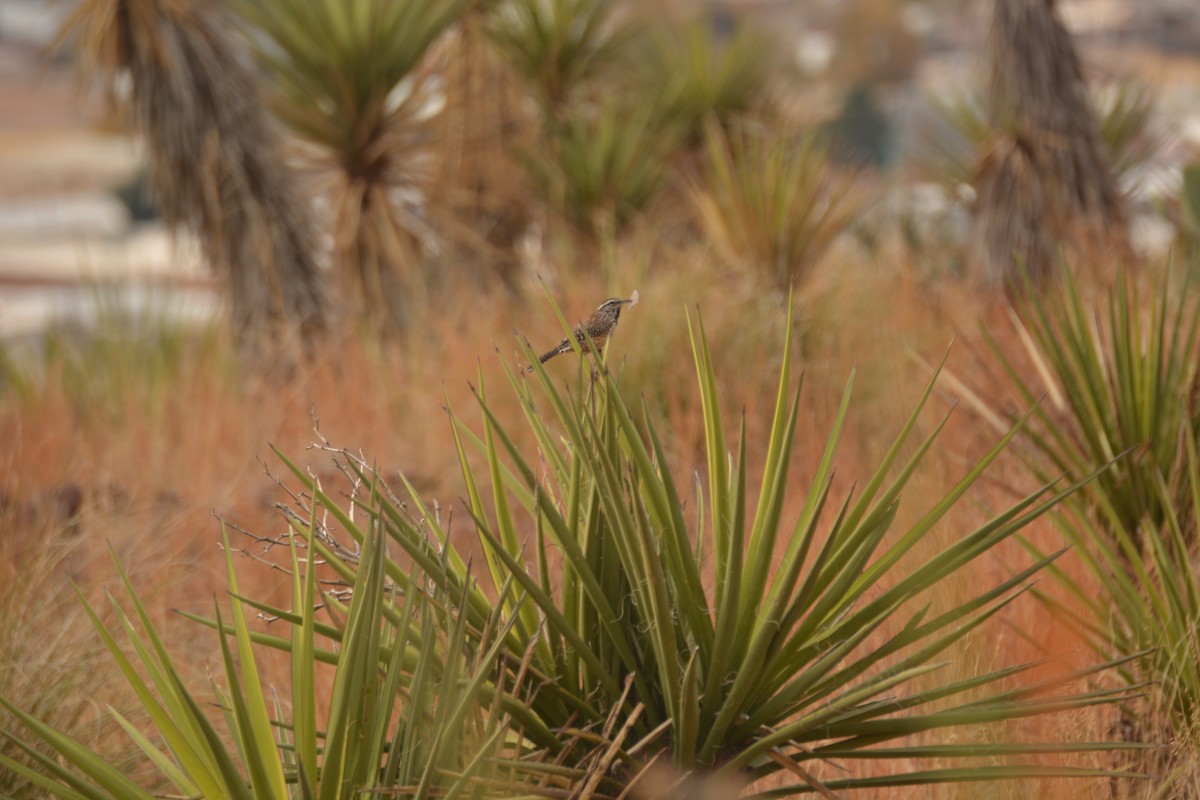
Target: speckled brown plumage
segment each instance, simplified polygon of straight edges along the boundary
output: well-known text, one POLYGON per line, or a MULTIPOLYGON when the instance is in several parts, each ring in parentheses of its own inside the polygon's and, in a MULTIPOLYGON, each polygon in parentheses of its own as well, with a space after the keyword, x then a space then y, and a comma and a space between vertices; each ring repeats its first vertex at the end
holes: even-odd
MULTIPOLYGON (((571 337, 586 350, 589 337, 597 349, 602 348, 617 326, 622 309, 625 304, 633 302, 632 299, 611 298, 604 301, 589 318, 576 327, 571 337)), ((540 362, 544 363, 555 356, 572 351, 572 338, 564 338, 557 346, 540 357, 540 362)))

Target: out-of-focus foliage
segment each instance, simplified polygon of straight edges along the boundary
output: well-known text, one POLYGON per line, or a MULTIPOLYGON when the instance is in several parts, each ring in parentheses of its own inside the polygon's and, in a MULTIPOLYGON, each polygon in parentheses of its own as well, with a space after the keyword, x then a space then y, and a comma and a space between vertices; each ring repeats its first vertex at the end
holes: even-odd
MULTIPOLYGON (((962 186, 972 186, 975 181, 979 154, 995 131, 988 119, 985 97, 977 92, 936 101, 936 118, 931 135, 923 138, 921 146, 913 155, 923 176, 935 181, 956 194, 962 186)), ((1096 94, 1096 123, 1119 183, 1126 186, 1156 156, 1164 141, 1164 134, 1155 127, 1156 95, 1151 89, 1134 81, 1123 81, 1110 90, 1096 94)))
POLYGON ((157 204, 167 224, 194 233, 225 289, 234 331, 244 350, 264 356, 296 351, 326 325, 329 307, 315 256, 316 235, 310 210, 280 152, 276 135, 261 105, 255 80, 211 11, 187 0, 84 0, 67 19, 61 36, 77 50, 82 71, 88 78, 106 83, 115 99, 117 82, 128 78, 130 122, 147 144, 150 181, 157 204))
POLYGON ((423 211, 433 146, 432 121, 445 102, 420 64, 430 46, 467 8, 466 0, 429 3, 418 0, 366 0, 360 3, 337 0, 236 0, 235 6, 250 27, 251 38, 270 77, 276 114, 304 141, 307 168, 315 172, 331 213, 334 272, 350 311, 369 326, 396 329, 404 324, 407 305, 421 295, 426 275, 419 260, 434 235, 423 211))
POLYGON ((1178 204, 1178 209, 1174 215, 1176 219, 1176 245, 1179 253, 1193 271, 1200 265, 1200 163, 1193 163, 1184 167, 1182 174, 1182 189, 1178 204))
POLYGON ((1145 298, 1133 278, 1123 274, 1107 296, 1107 309, 1095 309, 1070 278, 1042 296, 1031 295, 1022 303, 1023 317, 1013 317, 1026 351, 1020 364, 993 342, 993 350, 1021 404, 1040 400, 1024 433, 1028 468, 1040 477, 1097 473, 1053 519, 1084 566, 1083 573, 1050 567, 1067 598, 1050 591, 1040 594, 1053 610, 1067 619, 1100 658, 1131 658, 1120 671, 1130 685, 1148 681, 1157 688, 1153 703, 1130 706, 1126 738, 1138 741, 1167 741, 1171 750, 1150 755, 1146 768, 1164 776, 1160 797, 1187 797, 1171 787, 1180 754, 1195 741, 1200 703, 1200 646, 1195 635, 1200 619, 1197 522, 1200 518, 1200 459, 1197 455, 1197 431, 1200 427, 1200 301, 1191 285, 1173 285, 1161 276, 1145 298))
POLYGON ((983 147, 976 174, 975 243, 981 281, 995 287, 1014 288, 1025 275, 1039 281, 1051 275, 1062 253, 1085 258, 1101 254, 1111 256, 1130 253, 1126 202, 1117 181, 1090 102, 1081 60, 1055 3, 1038 0, 994 0, 988 52, 988 116, 995 133, 983 147))
POLYGON ((713 116, 724 125, 763 106, 768 102, 767 84, 783 67, 784 63, 771 39, 754 25, 744 22, 722 37, 712 20, 700 18, 680 26, 662 26, 646 39, 637 64, 640 70, 639 80, 648 102, 659 104, 665 115, 684 130, 689 139, 700 140, 705 119, 713 116))
POLYGON ((653 201, 665 184, 670 157, 680 138, 679 128, 661 116, 656 110, 629 109, 613 100, 598 107, 594 113, 570 117, 548 129, 540 150, 524 154, 523 161, 545 199, 577 227, 591 234, 617 230, 653 201))
POLYGON ((871 196, 854 172, 840 172, 829 159, 828 145, 814 135, 787 134, 753 125, 740 125, 727 132, 712 123, 707 128, 700 177, 691 194, 705 232, 729 260, 763 276, 782 291, 805 281, 812 265, 861 212, 871 196))
POLYGON ((839 6, 841 11, 835 30, 839 45, 832 67, 832 76, 843 86, 876 86, 901 83, 912 78, 921 59, 921 47, 904 18, 907 6, 887 0, 848 0, 839 6))
POLYGON ((575 101, 586 99, 588 86, 623 63, 629 43, 636 35, 637 27, 617 18, 618 0, 501 0, 494 5, 489 29, 494 39, 525 78, 535 98, 549 119, 556 119, 575 101))
POLYGON ((517 154, 531 149, 542 127, 538 108, 528 100, 525 80, 486 33, 490 14, 477 4, 462 16, 430 53, 431 67, 437 73, 445 105, 432 122, 432 160, 425 207, 442 248, 427 266, 428 270, 451 265, 455 271, 468 273, 476 290, 486 290, 497 277, 508 290, 521 291, 519 243, 536 217, 537 194, 517 154))

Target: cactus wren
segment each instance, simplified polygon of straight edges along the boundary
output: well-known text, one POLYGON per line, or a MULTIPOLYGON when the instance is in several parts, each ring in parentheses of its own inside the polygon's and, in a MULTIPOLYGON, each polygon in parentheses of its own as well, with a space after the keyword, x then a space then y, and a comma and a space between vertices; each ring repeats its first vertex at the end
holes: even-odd
MULTIPOLYGON (((631 299, 611 298, 604 301, 589 318, 576 327, 571 337, 585 349, 589 349, 588 336, 599 351, 617 326, 623 306, 628 303, 636 304, 637 300, 637 292, 631 299)), ((573 349, 571 338, 564 338, 557 346, 540 357, 539 362, 544 363, 558 355, 569 352, 573 349)))

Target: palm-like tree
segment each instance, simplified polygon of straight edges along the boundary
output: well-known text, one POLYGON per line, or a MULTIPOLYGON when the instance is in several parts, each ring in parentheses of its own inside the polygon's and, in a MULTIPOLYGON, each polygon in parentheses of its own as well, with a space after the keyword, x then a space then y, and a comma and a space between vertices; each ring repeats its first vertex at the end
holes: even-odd
POLYGON ((419 287, 420 272, 414 266, 431 233, 425 209, 433 122, 443 101, 429 74, 418 69, 430 45, 456 20, 468 4, 463 0, 430 3, 423 0, 237 0, 235 6, 252 28, 250 32, 273 85, 272 103, 280 118, 301 141, 306 164, 316 174, 333 219, 333 267, 344 298, 357 319, 388 329, 403 323, 409 299, 419 287))
POLYGON ((1090 106, 1081 63, 1070 36, 1057 14, 1054 0, 995 0, 990 46, 990 102, 993 128, 999 131, 979 163, 977 179, 977 223, 984 274, 990 282, 1001 283, 1010 279, 1014 265, 1022 264, 1035 275, 1044 274, 1055 261, 1060 244, 1069 243, 1087 248, 1126 243, 1127 234, 1124 204, 1090 106))
POLYGON ((161 214, 170 226, 196 233, 211 266, 223 283, 236 335, 244 350, 261 351, 264 346, 294 346, 306 341, 326 324, 327 304, 314 254, 314 231, 307 204, 296 191, 294 178, 279 154, 278 139, 268 116, 263 112, 254 79, 213 14, 186 0, 84 0, 67 21, 61 39, 77 48, 83 73, 108 82, 111 91, 117 76, 128 75, 130 91, 128 102, 131 122, 146 142, 151 183, 161 214))

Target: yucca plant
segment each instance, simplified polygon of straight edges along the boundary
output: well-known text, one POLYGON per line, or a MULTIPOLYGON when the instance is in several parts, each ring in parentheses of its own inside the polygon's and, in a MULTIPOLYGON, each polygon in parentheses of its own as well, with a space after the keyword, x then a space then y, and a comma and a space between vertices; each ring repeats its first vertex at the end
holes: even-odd
POLYGON ((338 0, 236 0, 235 7, 249 26, 249 34, 271 79, 273 106, 278 116, 305 144, 306 167, 318 175, 333 217, 332 232, 335 274, 352 312, 369 325, 386 329, 403 325, 411 296, 424 286, 418 259, 433 235, 422 210, 432 138, 431 121, 442 103, 419 67, 429 47, 468 6, 467 0, 428 3, 417 0, 371 0, 349 3, 338 0))
MULTIPOLYGON (((1078 554, 1086 570, 1079 576, 1052 567, 1053 573, 1067 593, 1065 599, 1046 592, 1038 593, 1042 600, 1075 623, 1074 627, 1097 656, 1105 659, 1135 654, 1139 657, 1122 665, 1121 673, 1130 684, 1147 681, 1156 685, 1155 701, 1134 713, 1131 737, 1173 745, 1173 750, 1195 745, 1200 707, 1200 564, 1197 560, 1196 522, 1200 517, 1200 458, 1197 454, 1196 429, 1189 420, 1185 427, 1183 486, 1169 486, 1160 471, 1154 477, 1163 512, 1159 525, 1147 519, 1135 530, 1110 530, 1097 522, 1094 510, 1084 507, 1075 514, 1059 516, 1059 528, 1078 554)), ((1161 752, 1151 754, 1156 772, 1169 771, 1172 759, 1161 752)))
POLYGON ((772 42, 762 31, 747 24, 740 25, 727 41, 719 42, 713 25, 708 19, 698 19, 679 27, 663 27, 651 38, 640 62, 643 74, 640 79, 651 102, 660 104, 668 117, 677 122, 690 139, 700 141, 704 120, 713 117, 725 124, 765 104, 767 84, 780 62, 772 42))
MULTIPOLYGON (((214 686, 227 733, 211 719, 204 700, 188 689, 129 579, 121 572, 132 614, 110 597, 115 624, 104 624, 99 613, 80 598, 98 633, 149 717, 150 734, 110 707, 109 711, 166 783, 182 796, 209 798, 350 798, 381 791, 413 798, 453 797, 471 790, 485 772, 504 797, 522 792, 517 770, 509 767, 500 775, 489 765, 506 753, 507 726, 497 704, 484 701, 489 692, 498 700, 494 661, 508 631, 498 623, 472 633, 470 649, 459 598, 422 590, 423 581, 415 573, 402 597, 386 575, 386 541, 377 525, 368 532, 353 566, 347 569, 356 589, 349 598, 321 588, 311 525, 307 535, 289 543, 293 608, 283 613, 291 635, 271 642, 291 652, 290 716, 283 701, 267 687, 256 661, 245 607, 259 605, 240 596, 231 558, 227 557, 231 604, 229 621, 217 608, 224 685, 214 686), (327 707, 318 705, 317 664, 335 664, 327 707), (325 609, 332 621, 318 622, 319 609, 325 609), (336 642, 336 653, 321 643, 328 638, 336 642)), ((36 763, 33 767, 0 752, 0 765, 36 784, 46 796, 72 799, 103 797, 149 800, 155 796, 78 741, 0 697, 21 728, 0 733, 36 763), (34 741, 57 752, 48 758, 34 741)), ((507 590, 498 599, 516 602, 507 590)))
POLYGON ((1171 212, 1176 224, 1176 251, 1193 272, 1200 261, 1197 257, 1200 252, 1200 163, 1190 163, 1183 168, 1181 193, 1171 212))
POLYGON ((491 36, 524 78, 548 122, 559 120, 566 109, 588 95, 588 85, 623 61, 628 46, 637 29, 614 13, 617 8, 616 0, 501 0, 494 4, 488 26, 491 36))
MULTIPOLYGON (((1128 684, 1152 683, 1156 688, 1150 701, 1124 706, 1119 730, 1126 740, 1162 743, 1139 755, 1138 768, 1159 776, 1153 798, 1194 797, 1197 777, 1193 754, 1200 735, 1200 635, 1200 564, 1195 530, 1200 514, 1200 457, 1197 453, 1197 432, 1191 420, 1186 420, 1183 441, 1182 485, 1169 485, 1162 471, 1152 474, 1161 511, 1161 524, 1145 518, 1136 530, 1113 530, 1098 521, 1099 516, 1082 494, 1073 505, 1075 513, 1055 516, 1062 534, 1076 552, 1083 571, 1050 568, 1060 591, 1039 590, 1038 597, 1058 614, 1072 621, 1072 626, 1098 659, 1138 656, 1120 666, 1120 674, 1128 684)), ((1032 554, 1040 551, 1027 543, 1032 554)))
POLYGON ((593 235, 620 229, 653 201, 665 186, 670 155, 679 141, 679 128, 666 119, 655 109, 629 109, 612 98, 593 109, 579 109, 546 131, 541 149, 524 154, 523 162, 542 195, 565 219, 584 232, 593 235))
POLYGON ((705 148, 699 178, 693 187, 692 198, 705 232, 729 260, 761 275, 782 292, 804 283, 813 264, 863 211, 871 195, 856 175, 836 171, 826 144, 813 135, 791 135, 743 124, 727 132, 710 120, 705 131, 705 148))
POLYGON ((234 333, 245 351, 274 356, 279 348, 294 349, 325 327, 329 314, 327 296, 315 254, 316 234, 309 207, 281 153, 277 135, 261 105, 257 86, 218 18, 205 4, 184 0, 89 0, 78 4, 64 25, 61 40, 74 46, 87 79, 105 82, 115 100, 117 83, 128 78, 130 123, 146 142, 150 183, 158 209, 168 226, 193 232, 226 293, 234 333))
POLYGON ((1127 191, 1134 189, 1133 185, 1138 175, 1157 155, 1166 144, 1167 135, 1156 126, 1157 108, 1157 94, 1151 87, 1127 78, 1099 95, 1096 101, 1099 133, 1108 153, 1111 167, 1119 185, 1127 191))
MULTIPOLYGON (((532 386, 526 372, 507 373, 539 448, 523 451, 495 413, 481 378, 477 394, 484 420, 478 433, 451 412, 466 488, 466 506, 485 557, 486 591, 471 584, 467 563, 443 521, 406 480, 407 499, 345 509, 296 465, 292 473, 336 525, 315 540, 320 556, 349 578, 342 563, 364 535, 360 518, 382 526, 441 592, 464 599, 468 630, 488 629, 488 620, 503 619, 509 672, 541 688, 526 704, 505 705, 529 742, 549 750, 585 788, 608 793, 639 777, 644 763, 668 758, 682 771, 753 780, 785 770, 797 782, 778 793, 1034 776, 1098 775, 1087 768, 1011 763, 912 771, 909 759, 1005 758, 1110 747, 1084 743, 963 742, 949 731, 1117 701, 1122 692, 1062 693, 1063 681, 1014 684, 1030 665, 1006 665, 966 678, 936 678, 951 648, 1022 594, 1032 576, 1055 559, 1050 555, 940 613, 929 612, 928 591, 1044 514, 1073 488, 1044 487, 916 565, 905 561, 1006 446, 1015 428, 912 526, 896 529, 896 511, 905 487, 934 445, 945 420, 923 441, 909 442, 934 385, 930 383, 884 459, 854 497, 834 498, 831 477, 851 392, 847 389, 797 520, 782 520, 800 404, 792 379, 790 345, 785 352, 761 486, 752 503, 744 422, 733 455, 727 451, 715 369, 698 319, 690 327, 705 423, 708 472, 687 509, 652 418, 626 405, 614 376, 582 366, 574 390, 561 389, 539 363, 532 386), (895 760, 895 771, 871 777, 821 774, 821 761, 895 760), (562 742, 564 731, 596 745, 596 751, 562 742)), ((359 459, 349 460, 362 486, 377 480, 359 459)), ((388 577, 402 582, 406 569, 390 564, 388 577)))
POLYGON ((1060 474, 1081 475, 1100 469, 1094 481, 1081 492, 1080 499, 1093 513, 1096 524, 1113 538, 1134 537, 1144 526, 1161 530, 1169 517, 1161 486, 1186 493, 1185 466, 1187 430, 1198 425, 1197 389, 1200 371, 1200 303, 1188 286, 1173 286, 1163 278, 1146 305, 1132 278, 1122 275, 1109 295, 1103 312, 1086 304, 1073 280, 1043 296, 1030 292, 1022 316, 1012 315, 1032 370, 1014 360, 993 342, 992 349, 1017 393, 1020 405, 1038 403, 1024 439, 1033 449, 1028 464, 1042 478, 1060 474))
MULTIPOLYGON (((957 194, 963 186, 974 186, 978 159, 986 143, 998 133, 988 118, 986 98, 980 93, 967 94, 935 101, 937 112, 937 128, 923 142, 913 157, 923 175, 945 186, 950 192, 957 194)), ((1137 176, 1163 145, 1163 135, 1155 129, 1156 94, 1144 85, 1132 80, 1125 80, 1104 91, 1096 92, 1092 99, 1097 128, 1118 184, 1125 187, 1134 186, 1137 176)))
MULTIPOLYGON (((1197 525, 1198 502, 1196 432, 1200 424, 1197 389, 1200 384, 1200 303, 1191 288, 1160 277, 1149 298, 1124 274, 1107 294, 1107 307, 1093 307, 1069 278, 1047 294, 1030 293, 1014 323, 1024 350, 1019 360, 992 342, 992 348, 1021 404, 1039 402, 1021 439, 1027 465, 1035 475, 1081 475, 1097 470, 1096 478, 1070 499, 1055 522, 1085 570, 1050 569, 1067 594, 1038 593, 1057 612, 1066 615, 1095 652, 1105 658, 1140 655, 1120 670, 1129 684, 1151 680, 1158 688, 1156 705, 1126 708, 1129 737, 1142 741, 1168 740, 1175 747, 1194 742, 1200 697, 1200 650, 1195 633, 1200 620, 1197 525)), ((978 401, 987 416, 1003 426, 1004 410, 978 401)), ((1172 762, 1161 758, 1151 767, 1159 771, 1172 762)))

